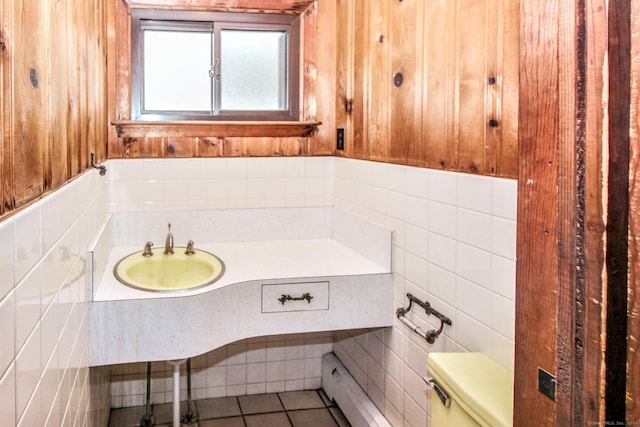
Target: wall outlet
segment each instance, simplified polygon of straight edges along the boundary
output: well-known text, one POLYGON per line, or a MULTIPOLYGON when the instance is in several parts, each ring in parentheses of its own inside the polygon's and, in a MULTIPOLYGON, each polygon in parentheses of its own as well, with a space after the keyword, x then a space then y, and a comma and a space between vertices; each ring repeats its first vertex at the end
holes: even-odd
POLYGON ((344 128, 338 128, 337 131, 337 144, 336 146, 337 150, 344 150, 345 139, 345 135, 344 128))
POLYGON ((540 368, 538 370, 538 388, 541 393, 549 398, 553 401, 555 401, 556 379, 554 376, 540 368))

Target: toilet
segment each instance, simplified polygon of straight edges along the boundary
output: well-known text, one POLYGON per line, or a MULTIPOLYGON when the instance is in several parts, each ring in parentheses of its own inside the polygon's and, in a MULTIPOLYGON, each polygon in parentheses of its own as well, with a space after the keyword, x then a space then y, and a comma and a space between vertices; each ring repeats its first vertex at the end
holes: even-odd
POLYGON ((513 406, 513 374, 483 353, 434 353, 428 355, 427 365, 430 377, 424 379, 432 389, 431 400, 431 427, 470 427, 474 426, 503 427, 512 426, 513 406))

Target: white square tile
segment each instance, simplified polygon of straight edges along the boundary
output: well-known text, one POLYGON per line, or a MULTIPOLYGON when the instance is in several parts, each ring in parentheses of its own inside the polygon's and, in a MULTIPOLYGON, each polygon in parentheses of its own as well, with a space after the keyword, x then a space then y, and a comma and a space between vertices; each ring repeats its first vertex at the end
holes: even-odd
POLYGON ((433 233, 429 233, 428 252, 428 261, 450 271, 456 271, 456 244, 455 240, 433 233))
POLYGON ((121 177, 120 181, 126 182, 135 181, 142 181, 144 178, 144 173, 143 169, 145 160, 141 159, 122 159, 121 162, 120 171, 121 177))
POLYGON ((145 159, 142 164, 143 176, 143 181, 161 181, 166 179, 165 167, 167 161, 163 159, 145 159))
POLYGON ((247 382, 247 365, 241 364, 243 365, 227 365, 227 386, 241 385, 245 385, 247 382))
POLYGON ((211 180, 227 179, 227 158, 211 158, 206 160, 206 178, 211 180))
POLYGON ((410 225, 406 226, 405 249, 406 251, 415 255, 426 261, 428 253, 428 232, 424 229, 410 225))
POLYGON ((266 362, 266 381, 268 382, 285 381, 285 362, 281 361, 276 362, 266 362))
POLYGON ((514 360, 515 346, 514 342, 495 332, 491 334, 491 349, 488 355, 509 371, 513 373, 514 369, 514 360))
POLYGON ((427 229, 429 225, 429 202, 425 199, 413 197, 406 197, 406 204, 405 219, 407 223, 415 225, 425 229, 427 229))
POLYGON ((179 158, 173 158, 164 160, 165 166, 164 176, 166 180, 181 181, 186 180, 187 174, 187 160, 179 158))
POLYGON ((515 220, 517 211, 517 180, 495 178, 491 181, 493 186, 492 193, 492 214, 503 218, 515 220))
POLYGON ((410 253, 406 253, 405 258, 405 276, 408 281, 412 283, 420 289, 427 290, 427 263, 423 258, 419 258, 410 253))
POLYGON ((491 277, 492 291, 510 300, 515 300, 516 276, 516 264, 514 260, 510 260, 496 255, 492 255, 491 260, 491 277))
POLYGON ((491 216, 486 214, 481 213, 474 211, 459 208, 457 211, 457 241, 488 251, 491 250, 492 239, 491 216))
POLYGON ((438 202, 430 202, 429 207, 428 229, 433 232, 453 239, 456 239, 457 221, 457 211, 455 206, 438 202))
POLYGON ((36 267, 17 285, 15 292, 15 322, 16 320, 15 330, 16 350, 20 352, 20 349, 34 329, 40 318, 41 312, 40 297, 41 281, 40 268, 36 267))
POLYGON ((433 264, 429 264, 427 273, 428 277, 428 287, 429 293, 434 295, 448 304, 455 306, 456 285, 455 287, 456 278, 455 274, 433 264))
POLYGON ((512 341, 515 341, 515 305, 514 301, 505 298, 496 294, 492 294, 491 299, 491 321, 490 325, 492 329, 512 341))
POLYGON ((285 367, 285 381, 304 379, 304 359, 296 359, 294 360, 287 360, 285 367))
MULTIPOLYGON (((419 419, 423 419, 422 424, 426 418, 424 411, 426 411, 427 399, 426 397, 429 390, 425 385, 424 381, 422 378, 423 374, 415 372, 407 366, 405 369, 404 378, 404 389, 405 393, 408 398, 405 398, 405 405, 408 400, 413 402, 418 406, 420 414, 419 419)), ((423 365, 425 365, 424 371, 426 368, 426 356, 423 365)), ((408 419, 406 412, 404 416, 408 419)), ((419 424, 410 424, 413 425, 421 425, 419 424)))
POLYGON ((429 199, 429 180, 430 170, 425 168, 406 167, 405 178, 406 182, 405 186, 407 195, 409 195, 425 199, 429 199))
POLYGON ((429 177, 429 196, 431 200, 452 205, 456 205, 457 197, 456 199, 457 191, 457 173, 443 171, 431 170, 429 177))
POLYGON ((480 323, 474 319, 461 312, 457 312, 455 320, 453 320, 454 328, 455 328, 456 344, 465 351, 478 352, 489 354, 491 350, 491 337, 492 333, 489 327, 480 323))
POLYGON ((14 329, 15 325, 14 320, 14 293, 12 291, 0 301, 0 335, 2 341, 2 345, 0 345, 0 375, 11 363, 15 356, 14 329))
POLYGON ((227 178, 232 179, 240 179, 245 180, 247 177, 247 160, 244 158, 228 158, 227 161, 227 178))
POLYGON ((41 363, 40 340, 41 342, 40 328, 35 328, 34 332, 29 337, 24 346, 17 355, 15 364, 16 370, 16 414, 18 418, 22 415, 34 391, 40 377, 42 369, 41 363))
POLYGON ((482 286, 486 288, 490 288, 491 282, 491 255, 489 252, 460 243, 457 243, 457 257, 456 273, 460 276, 466 279, 482 286))
POLYGON ((207 180, 207 159, 199 158, 190 158, 188 159, 184 159, 186 171, 186 180, 190 181, 195 180, 207 180))
POLYGON ((15 232, 16 254, 15 279, 16 282, 20 281, 31 268, 38 262, 42 255, 41 248, 41 229, 40 204, 35 204, 15 216, 15 232))
POLYGON ((0 417, 7 426, 12 426, 16 425, 15 402, 15 372, 14 365, 11 365, 5 372, 3 369, 4 374, 0 378, 0 395, 3 396, 0 400, 0 417))
POLYGON ((492 179, 488 177, 482 176, 463 174, 459 174, 457 185, 457 206, 484 213, 491 213, 492 203, 492 179))
POLYGON ((266 160, 267 178, 285 178, 287 175, 287 166, 286 162, 287 162, 286 158, 280 157, 271 157, 266 160))
POLYGON ((286 175, 287 178, 300 178, 305 176, 305 172, 306 158, 302 157, 287 157, 285 161, 286 175))
POLYGON ((496 254, 509 259, 514 260, 516 259, 516 224, 514 220, 503 219, 497 217, 493 217, 492 224, 492 238, 491 251, 496 254))
POLYGON ((146 203, 154 203, 166 201, 167 194, 166 193, 166 181, 148 180, 143 182, 143 201, 146 203))
POLYGON ((53 246, 60 236, 59 223, 59 216, 58 203, 59 199, 56 193, 54 193, 44 198, 41 203, 42 243, 42 253, 46 253, 53 246))
POLYGON ((0 271, 3 271, 0 275, 0 300, 11 291, 15 284, 14 278, 15 260, 15 223, 13 219, 0 222, 0 271))
POLYGON ((463 312, 470 317, 481 323, 487 325, 491 325, 492 315, 492 295, 487 289, 462 278, 458 277, 456 281, 456 309, 463 312))

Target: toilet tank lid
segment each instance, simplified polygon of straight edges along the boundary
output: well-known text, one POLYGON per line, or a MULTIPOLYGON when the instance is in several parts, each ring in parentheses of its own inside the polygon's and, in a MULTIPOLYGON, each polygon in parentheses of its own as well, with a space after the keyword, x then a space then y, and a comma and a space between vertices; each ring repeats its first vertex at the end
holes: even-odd
POLYGON ((513 374, 483 353, 434 353, 428 355, 427 365, 430 373, 445 391, 449 392, 459 405, 465 409, 481 425, 502 426, 511 426, 513 413, 513 374))

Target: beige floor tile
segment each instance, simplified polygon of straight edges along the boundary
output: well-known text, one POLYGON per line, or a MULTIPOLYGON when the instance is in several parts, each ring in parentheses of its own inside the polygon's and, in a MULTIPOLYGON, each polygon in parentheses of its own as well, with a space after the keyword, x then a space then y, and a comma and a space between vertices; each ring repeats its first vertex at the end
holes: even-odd
POLYGON ((228 418, 223 418, 204 420, 198 422, 198 427, 246 427, 242 417, 230 417, 228 418))
POLYGON ((196 401, 196 406, 199 420, 204 420, 214 418, 221 418, 241 415, 240 407, 238 401, 235 397, 225 397, 221 398, 204 399, 196 401))
POLYGON ((141 420, 145 414, 145 407, 130 407, 128 408, 120 408, 112 410, 109 425, 111 427, 124 427, 139 426, 141 420))
POLYGON ((325 404, 319 395, 315 390, 310 391, 300 391, 279 393, 279 396, 286 410, 310 409, 315 408, 324 408, 325 404))
POLYGON ((325 408, 321 409, 311 409, 292 411, 288 412, 289 417, 294 427, 337 427, 338 425, 330 413, 328 409, 325 408))
POLYGON ((259 395, 239 396, 238 400, 243 414, 254 414, 272 412, 283 411, 284 409, 277 395, 278 394, 263 394, 259 395))
POLYGON ((289 427, 292 425, 289 421, 285 412, 279 412, 277 413, 260 414, 254 415, 249 415, 245 416, 246 427, 289 427))

